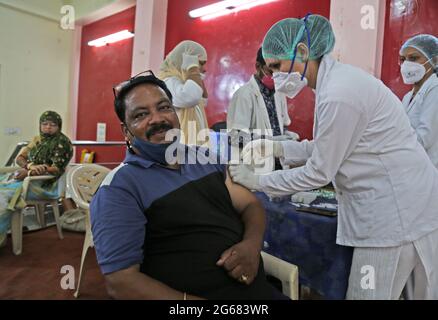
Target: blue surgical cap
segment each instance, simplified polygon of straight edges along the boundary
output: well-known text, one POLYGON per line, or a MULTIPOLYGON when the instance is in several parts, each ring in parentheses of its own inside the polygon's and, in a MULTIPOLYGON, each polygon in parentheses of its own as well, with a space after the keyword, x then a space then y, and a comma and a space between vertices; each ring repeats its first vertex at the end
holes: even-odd
POLYGON ((310 34, 310 60, 315 60, 320 58, 324 55, 329 53, 333 50, 335 43, 335 36, 330 23, 325 17, 318 15, 310 15, 305 23, 304 19, 288 18, 280 21, 273 25, 267 33, 264 39, 262 48, 264 58, 278 59, 283 60, 292 59, 295 47, 300 43, 308 44, 306 27, 310 34))

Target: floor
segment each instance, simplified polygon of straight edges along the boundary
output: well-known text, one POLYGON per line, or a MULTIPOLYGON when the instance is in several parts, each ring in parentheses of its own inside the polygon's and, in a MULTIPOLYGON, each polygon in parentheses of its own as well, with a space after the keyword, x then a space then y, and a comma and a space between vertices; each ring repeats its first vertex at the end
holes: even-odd
MULTIPOLYGON (((0 299, 43 299, 58 300, 73 299, 74 289, 63 289, 60 283, 71 284, 68 280, 74 279, 76 286, 79 270, 84 234, 64 231, 64 240, 59 240, 55 225, 47 228, 23 233, 23 253, 16 257, 12 252, 12 246, 10 236, 5 247, 0 248, 0 299), (61 268, 66 265, 74 267, 74 272, 66 274, 61 273, 61 268), (65 276, 72 276, 67 278, 62 281, 65 276)), ((97 264, 94 249, 90 249, 85 264, 85 272, 82 278, 81 293, 79 299, 108 299, 104 285, 104 281, 97 264)))

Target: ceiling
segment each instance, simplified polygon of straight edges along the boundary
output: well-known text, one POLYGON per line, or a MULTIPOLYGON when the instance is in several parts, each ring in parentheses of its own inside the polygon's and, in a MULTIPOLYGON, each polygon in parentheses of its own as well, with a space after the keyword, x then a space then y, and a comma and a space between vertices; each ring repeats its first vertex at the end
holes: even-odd
POLYGON ((3 6, 54 21, 59 22, 63 14, 61 12, 61 8, 66 5, 70 5, 74 7, 76 20, 80 25, 92 22, 96 20, 112 14, 114 14, 135 5, 136 1, 134 0, 0 0, 0 7, 3 6))

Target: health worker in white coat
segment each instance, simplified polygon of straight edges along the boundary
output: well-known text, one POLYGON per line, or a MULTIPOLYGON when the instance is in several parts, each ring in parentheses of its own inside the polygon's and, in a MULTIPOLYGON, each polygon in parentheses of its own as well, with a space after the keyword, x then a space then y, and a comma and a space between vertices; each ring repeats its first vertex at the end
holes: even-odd
POLYGON ((314 140, 278 142, 257 140, 250 143, 244 152, 244 157, 252 150, 252 157, 260 157, 270 149, 287 163, 298 167, 257 176, 245 165, 230 165, 230 172, 234 180, 250 189, 259 190, 274 196, 282 196, 322 187, 333 181, 339 202, 338 217, 337 244, 355 247, 346 299, 398 299, 409 276, 415 272, 415 299, 438 299, 438 196, 438 172, 419 143, 399 100, 382 82, 359 68, 337 62, 328 55, 334 47, 335 39, 329 20, 321 16, 311 15, 303 19, 284 19, 273 25, 266 35, 263 44, 263 54, 268 66, 273 70, 276 88, 292 98, 306 85, 315 90, 316 100, 314 119, 314 140))
MULTIPOLYGON (((260 137, 261 134, 272 136, 272 140, 298 140, 299 136, 296 133, 288 131, 287 128, 291 123, 288 111, 286 95, 275 91, 275 86, 271 72, 267 67, 262 55, 262 48, 260 48, 257 53, 255 68, 256 72, 247 83, 242 86, 233 94, 227 114, 227 130, 229 130, 231 135, 236 135, 244 133, 251 134, 260 137), (253 134, 254 129, 259 130, 259 134, 253 134)), ((252 140, 251 136, 246 140, 252 140)))
POLYGON ((422 34, 411 38, 404 43, 400 50, 401 73, 405 84, 412 85, 412 90, 407 93, 403 99, 403 105, 411 123, 417 134, 417 138, 420 143, 425 149, 433 164, 438 168, 438 78, 437 74, 438 70, 438 38, 432 35, 422 34))
MULTIPOLYGON (((260 139, 262 135, 274 141, 295 140, 299 140, 299 135, 286 129, 291 123, 288 111, 286 95, 283 93, 275 91, 275 87, 271 72, 267 67, 262 55, 262 48, 258 49, 255 66, 256 72, 247 83, 242 86, 234 93, 229 106, 227 114, 227 130, 231 138, 231 145, 237 157, 239 154, 238 150, 249 142, 256 139, 260 139)), ((278 160, 271 159, 271 163, 267 165, 265 172, 269 172, 276 168, 281 170, 282 166, 278 160)))
MULTIPOLYGON (((400 50, 401 75, 405 84, 412 85, 412 89, 403 97, 403 106, 409 118, 411 125, 416 132, 418 141, 425 149, 433 164, 438 168, 438 79, 437 75, 438 59, 438 38, 432 35, 426 34, 420 34, 409 39, 403 44, 400 50)), ((404 295, 405 299, 410 299, 414 298, 414 277, 412 274, 405 288, 404 295)))

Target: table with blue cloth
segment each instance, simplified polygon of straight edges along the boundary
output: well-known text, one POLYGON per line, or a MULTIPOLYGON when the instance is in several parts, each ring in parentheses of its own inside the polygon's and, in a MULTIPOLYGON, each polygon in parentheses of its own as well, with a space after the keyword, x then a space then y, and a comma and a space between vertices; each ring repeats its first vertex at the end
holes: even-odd
POLYGON ((336 245, 337 218, 309 213, 296 211, 294 206, 290 203, 290 199, 272 201, 263 193, 254 193, 265 207, 267 220, 264 251, 274 256, 298 266, 299 270, 299 284, 310 288, 320 294, 325 299, 345 299, 353 252, 353 248, 336 245))

